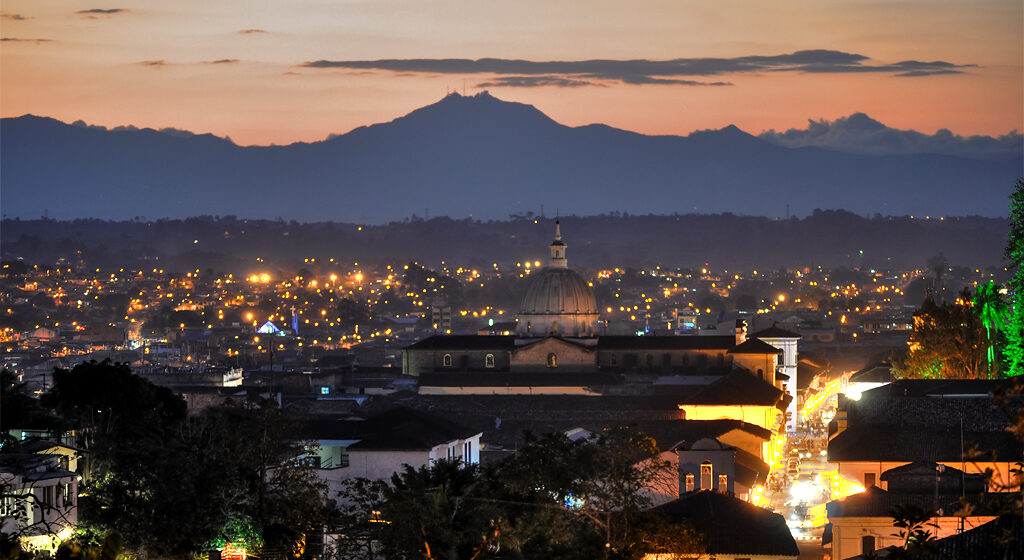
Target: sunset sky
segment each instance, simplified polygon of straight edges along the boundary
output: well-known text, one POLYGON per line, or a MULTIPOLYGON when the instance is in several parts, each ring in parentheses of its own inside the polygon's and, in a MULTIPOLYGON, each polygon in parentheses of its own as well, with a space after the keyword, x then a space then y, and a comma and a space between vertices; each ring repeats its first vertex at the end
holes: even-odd
POLYGON ((573 126, 597 122, 649 134, 678 134, 735 124, 749 132, 806 126, 807 119, 833 119, 861 111, 892 127, 932 132, 943 127, 959 134, 997 135, 1024 128, 1024 4, 1019 0, 912 0, 896 2, 853 0, 712 1, 681 0, 585 1, 534 0, 434 1, 416 0, 174 1, 68 1, 4 0, 0 31, 0 113, 7 118, 27 113, 108 126, 172 127, 229 136, 241 145, 314 141, 363 125, 386 121, 436 101, 452 88, 470 94, 486 89, 501 99, 532 104, 559 122, 573 126))

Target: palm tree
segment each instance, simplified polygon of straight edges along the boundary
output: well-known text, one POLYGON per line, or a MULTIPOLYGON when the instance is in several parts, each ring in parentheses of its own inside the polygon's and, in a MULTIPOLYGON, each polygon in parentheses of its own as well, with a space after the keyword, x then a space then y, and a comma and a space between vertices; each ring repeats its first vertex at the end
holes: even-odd
POLYGON ((999 329, 1005 326, 1008 310, 1008 306, 1002 298, 998 288, 992 280, 978 286, 973 302, 974 308, 986 330, 986 336, 988 343, 987 353, 989 372, 994 372, 995 352, 992 337, 993 328, 999 329))

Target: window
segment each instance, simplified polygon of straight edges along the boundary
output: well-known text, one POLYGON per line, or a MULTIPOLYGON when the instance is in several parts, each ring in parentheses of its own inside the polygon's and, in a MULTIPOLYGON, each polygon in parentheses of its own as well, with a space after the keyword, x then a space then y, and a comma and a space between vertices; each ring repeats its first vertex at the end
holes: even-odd
POLYGON ((687 473, 685 476, 685 492, 692 492, 694 489, 694 475, 691 473, 687 473))
POLYGON ((468 465, 473 463, 472 450, 472 443, 467 441, 463 445, 463 462, 468 465))
POLYGON ((443 367, 451 367, 452 365, 452 358, 451 354, 444 354, 442 361, 443 367))
POLYGON ((54 486, 46 486, 39 489, 41 490, 40 501, 42 505, 51 507, 55 505, 54 492, 54 486))
POLYGON ((713 468, 711 463, 706 462, 701 464, 700 469, 701 476, 700 489, 713 489, 713 468))
POLYGON ((494 368, 495 364, 495 358, 493 354, 486 354, 485 359, 485 368, 494 368))
POLYGON ((327 386, 322 386, 321 385, 320 390, 321 395, 329 395, 330 393, 330 388, 327 386))
POLYGON ((548 368, 554 368, 558 367, 557 358, 556 354, 550 352, 547 357, 547 361, 546 363, 548 368))
POLYGON ((553 321, 552 324, 551 332, 557 334, 559 331, 559 326, 557 321, 553 321))
POLYGON ((728 491, 728 476, 725 474, 718 474, 718 490, 723 493, 728 491))
POLYGON ((74 504, 75 497, 73 489, 72 484, 62 484, 61 487, 61 493, 62 503, 65 508, 68 507, 73 506, 74 504))
POLYGON ((875 485, 876 481, 876 473, 872 472, 868 472, 864 474, 864 483, 865 489, 875 485))
POLYGON ((875 551, 875 537, 871 535, 866 535, 861 538, 862 555, 866 555, 871 554, 875 551))

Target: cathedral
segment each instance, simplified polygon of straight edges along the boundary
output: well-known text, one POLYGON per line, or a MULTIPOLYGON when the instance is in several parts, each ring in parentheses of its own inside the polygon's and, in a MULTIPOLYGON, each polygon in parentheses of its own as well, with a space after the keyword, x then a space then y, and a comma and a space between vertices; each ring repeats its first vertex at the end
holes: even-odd
MULTIPOLYGON (((434 335, 403 349, 403 374, 419 377, 420 393, 434 394, 606 394, 644 386, 653 391, 655 386, 705 384, 739 370, 785 392, 790 376, 784 360, 796 358, 753 335, 748 338, 745 325, 738 325, 733 334, 706 336, 610 336, 601 334, 599 308, 589 284, 569 267, 560 225, 557 221, 547 266, 531 275, 517 315, 515 335, 434 335)), ((769 333, 774 343, 781 334, 776 329, 769 333)))

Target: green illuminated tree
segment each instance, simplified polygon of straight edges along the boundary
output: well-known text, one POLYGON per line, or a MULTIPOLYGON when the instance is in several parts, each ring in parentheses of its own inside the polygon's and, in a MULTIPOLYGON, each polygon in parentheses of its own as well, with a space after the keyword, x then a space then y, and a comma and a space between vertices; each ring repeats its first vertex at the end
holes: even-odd
POLYGON ((1008 284, 1011 299, 1010 320, 1005 334, 1007 342, 1005 353, 1007 362, 1006 375, 1015 376, 1024 374, 1024 179, 1018 179, 1010 198, 1010 208, 1011 226, 1008 234, 1005 255, 1014 273, 1008 284))
POLYGON ((978 315, 985 329, 987 342, 987 358, 989 370, 993 372, 997 371, 998 365, 996 348, 1000 341, 1000 335, 1005 327, 1008 308, 1001 296, 998 288, 994 282, 990 281, 978 286, 973 302, 975 311, 978 315))

